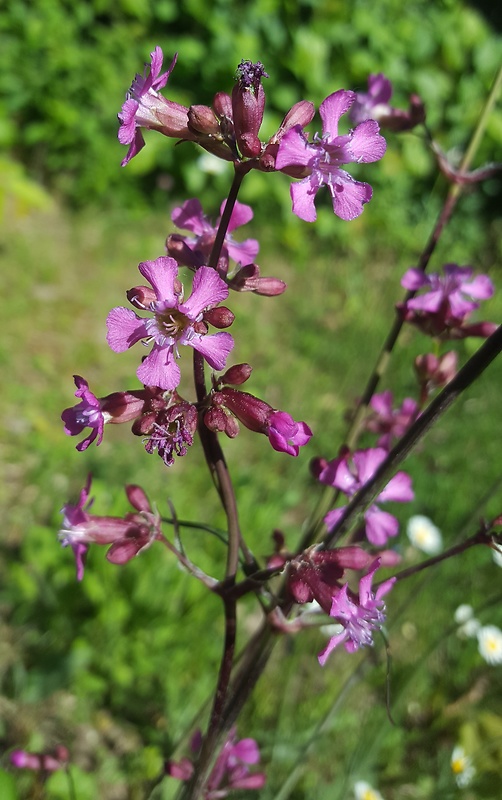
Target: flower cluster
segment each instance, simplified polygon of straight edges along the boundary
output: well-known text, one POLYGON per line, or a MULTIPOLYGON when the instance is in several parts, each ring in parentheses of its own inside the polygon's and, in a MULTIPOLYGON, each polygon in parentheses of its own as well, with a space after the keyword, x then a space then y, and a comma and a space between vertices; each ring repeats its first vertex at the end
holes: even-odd
POLYGON ((122 565, 148 547, 156 540, 160 540, 164 538, 160 528, 160 517, 152 509, 144 492, 139 486, 129 485, 125 490, 129 501, 135 511, 122 518, 106 516, 97 516, 89 513, 93 501, 89 499, 91 484, 91 476, 89 476, 76 504, 66 503, 62 510, 63 522, 59 537, 63 547, 71 546, 75 558, 78 581, 82 580, 88 548, 90 544, 111 545, 106 554, 107 559, 112 563, 122 565))
MULTIPOLYGON (((350 498, 371 479, 387 456, 387 452, 383 447, 357 451, 351 456, 347 453, 325 464, 317 475, 321 482, 339 490, 350 498)), ((410 476, 404 472, 398 472, 388 483, 384 490, 378 495, 375 501, 364 513, 365 534, 369 542, 376 547, 385 546, 389 538, 397 536, 399 528, 398 520, 391 514, 381 510, 377 504, 390 501, 399 502, 408 502, 414 499, 410 476)), ((344 513, 345 506, 331 510, 324 519, 329 531, 333 529, 344 513)))
POLYGON ((438 273, 425 274, 422 270, 411 268, 406 272, 401 281, 401 285, 412 293, 425 291, 396 306, 404 320, 416 326, 426 334, 444 339, 457 339, 471 336, 488 337, 497 327, 495 323, 484 322, 467 324, 467 320, 473 311, 479 308, 480 301, 490 298, 495 290, 492 283, 486 274, 473 277, 472 267, 460 267, 455 264, 446 264, 443 268, 443 276, 438 273))
MULTIPOLYGON (((260 762, 260 754, 257 744, 253 738, 237 740, 236 729, 233 727, 217 758, 214 766, 203 792, 204 800, 218 800, 226 797, 235 790, 249 790, 260 789, 265 785, 266 777, 264 773, 257 772, 251 773, 249 767, 260 762)), ((194 768, 193 762, 188 758, 183 758, 180 762, 168 761, 165 766, 166 774, 179 780, 186 781, 192 776, 194 768)), ((198 731, 192 739, 191 748, 196 757, 203 739, 198 731)))

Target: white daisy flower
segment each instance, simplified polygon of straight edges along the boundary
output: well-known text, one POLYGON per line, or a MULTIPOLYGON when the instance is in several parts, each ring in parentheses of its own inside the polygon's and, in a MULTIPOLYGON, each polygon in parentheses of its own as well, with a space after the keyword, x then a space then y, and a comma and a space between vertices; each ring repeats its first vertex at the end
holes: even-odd
POLYGON ((362 781, 357 781, 354 786, 354 790, 355 800, 383 800, 381 793, 371 787, 371 785, 366 782, 362 781))
POLYGON ((407 529, 407 534, 410 541, 413 546, 418 549, 429 555, 434 555, 441 552, 443 545, 441 532, 428 517, 421 515, 415 515, 409 519, 407 529))
POLYGON ((496 548, 492 550, 492 554, 494 562, 500 567, 502 567, 502 549, 501 549, 496 548))
POLYGON ((478 648, 481 655, 487 663, 494 665, 502 663, 502 630, 493 625, 488 625, 480 628, 477 634, 478 640, 478 648))
POLYGON ((451 756, 451 769, 456 781, 457 785, 462 788, 470 784, 474 776, 476 771, 472 763, 471 759, 467 756, 463 747, 458 744, 454 749, 451 756))

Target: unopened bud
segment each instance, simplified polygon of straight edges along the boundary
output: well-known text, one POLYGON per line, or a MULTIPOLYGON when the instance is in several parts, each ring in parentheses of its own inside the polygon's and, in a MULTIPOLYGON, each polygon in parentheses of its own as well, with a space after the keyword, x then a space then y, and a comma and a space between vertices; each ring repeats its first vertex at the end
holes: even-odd
POLYGON ((188 125, 191 130, 198 134, 214 135, 219 133, 220 127, 219 121, 210 107, 203 105, 193 105, 189 107, 188 116, 188 125))
POLYGON ((144 286, 138 286, 132 288, 126 292, 127 298, 132 305, 140 309, 144 309, 149 307, 151 303, 157 300, 156 294, 151 287, 144 286))
POLYGON ((222 385, 225 384, 236 385, 234 386, 241 385, 248 380, 252 372, 252 367, 246 363, 231 366, 220 378, 218 382, 222 385))
POLYGON ((230 327, 235 319, 235 316, 231 310, 223 306, 219 306, 219 307, 208 310, 204 312, 204 320, 213 326, 220 329, 230 327))

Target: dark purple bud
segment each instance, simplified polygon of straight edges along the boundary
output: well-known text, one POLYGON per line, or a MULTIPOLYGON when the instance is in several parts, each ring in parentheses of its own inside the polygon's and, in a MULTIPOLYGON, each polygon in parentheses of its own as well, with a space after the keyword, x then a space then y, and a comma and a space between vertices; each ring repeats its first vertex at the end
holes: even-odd
POLYGON ((238 386, 244 383, 249 379, 253 368, 247 363, 242 363, 231 367, 221 376, 218 382, 220 385, 227 384, 238 386))
POLYGON ((262 149, 262 145, 258 135, 263 118, 265 103, 265 93, 261 83, 262 77, 268 77, 260 61, 255 64, 249 61, 242 61, 238 68, 238 81, 232 92, 232 106, 234 127, 237 144, 241 153, 244 157, 253 158, 259 156, 262 149))
POLYGON ((232 100, 229 94, 222 92, 220 92, 215 95, 213 102, 213 109, 215 113, 220 119, 225 118, 228 120, 232 120, 232 100))
POLYGON ((235 315, 227 308, 223 306, 219 306, 219 307, 208 310, 204 312, 204 320, 213 326, 220 329, 230 327, 235 319, 235 315))
POLYGON ((127 298, 132 305, 143 310, 149 307, 151 303, 156 301, 157 297, 155 293, 151 287, 143 286, 138 286, 132 288, 126 292, 127 298))
POLYGON ((213 406, 205 412, 203 420, 205 425, 214 432, 223 432, 226 430, 227 416, 222 408, 213 406))
POLYGON ((202 105, 193 105, 189 107, 188 116, 188 123, 190 130, 198 134, 215 135, 219 133, 220 129, 220 125, 219 121, 210 107, 202 105))

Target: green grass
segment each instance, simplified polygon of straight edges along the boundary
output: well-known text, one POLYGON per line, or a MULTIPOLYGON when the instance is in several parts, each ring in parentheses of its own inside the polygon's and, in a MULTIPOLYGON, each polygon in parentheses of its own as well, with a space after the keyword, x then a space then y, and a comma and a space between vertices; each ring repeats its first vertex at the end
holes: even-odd
MULTIPOLYGON (((75 498, 89 471, 94 474, 95 513, 123 514, 128 509, 123 484, 140 483, 165 515, 170 497, 180 518, 224 528, 224 521, 198 444, 169 471, 123 426, 108 427, 102 446, 77 454, 74 441, 64 436, 59 414, 73 402, 73 373, 84 375, 98 395, 136 386, 137 349, 117 356, 106 346, 104 321, 109 308, 125 301, 124 291, 138 281, 137 263, 160 255, 170 226, 168 214, 139 217, 132 212, 67 214, 55 204, 43 210, 5 213, 1 229, 1 264, 5 290, 2 349, 3 389, 0 401, 2 432, 0 599, 2 618, 0 737, 6 750, 17 745, 36 750, 67 742, 73 753, 78 798, 141 798, 211 692, 218 668, 222 631, 221 604, 175 565, 167 553, 153 548, 120 569, 108 563, 101 548, 91 548, 84 582, 76 585, 71 554, 56 541, 62 503, 75 498)), ((459 641, 453 629, 453 610, 462 602, 472 602, 483 622, 501 625, 500 573, 487 552, 473 552, 396 588, 389 599, 389 635, 393 656, 390 678, 391 725, 385 709, 386 659, 382 641, 373 651, 352 658, 340 651, 322 671, 315 660, 324 640, 318 632, 282 639, 240 722, 240 735, 257 737, 270 781, 259 797, 272 800, 293 768, 300 762, 305 769, 290 797, 345 800, 356 778, 372 780, 387 800, 458 797, 448 769, 451 750, 460 739, 471 748, 478 772, 475 797, 493 800, 500 778, 502 719, 500 669, 483 663, 472 640, 459 641), (303 752, 318 722, 336 703, 336 711, 308 754, 303 752), (345 685, 360 662, 361 676, 345 685)), ((278 243, 273 227, 249 229, 262 240, 261 271, 287 280, 288 292, 277 299, 233 294, 227 302, 236 314, 234 363, 247 360, 255 367, 248 389, 312 425, 316 436, 297 460, 272 451, 265 437, 242 430, 236 440, 223 442, 236 489, 242 527, 249 545, 260 559, 272 551, 271 531, 282 528, 292 548, 320 490, 309 474, 309 459, 315 455, 334 457, 346 427, 345 415, 364 386, 402 292, 398 280, 422 248, 445 187, 438 185, 420 210, 398 208, 399 227, 388 215, 397 197, 384 168, 375 174, 381 190, 359 220, 345 226, 322 207, 319 236, 308 226, 294 219, 278 243), (403 231, 404 213, 416 214, 416 224, 403 231)), ((394 510, 403 524, 412 513, 426 513, 440 526, 446 545, 475 530, 478 517, 500 515, 501 484, 485 504, 485 497, 501 476, 499 418, 502 365, 496 361, 429 435, 405 466, 413 477, 417 500, 394 510)), ((481 208, 475 195, 466 197, 451 228, 445 234, 432 268, 450 260, 482 266, 500 284, 497 245, 498 223, 474 216, 481 208)), ((404 331, 385 381, 399 400, 415 391, 411 359, 430 346, 420 333, 404 331)), ((219 577, 224 567, 224 547, 209 535, 186 529, 183 542, 194 561, 219 577)), ((261 619, 257 603, 248 598, 242 608, 242 642, 261 619)), ((64 775, 52 776, 46 797, 68 798, 64 775)), ((15 775, 18 797, 34 797, 32 775, 15 775)), ((500 320, 502 299, 497 295, 483 307, 483 318, 500 320)), ((416 559, 403 534, 396 544, 406 564, 416 559)), ((478 343, 466 341, 455 345, 463 361, 478 343)), ((185 372, 190 372, 189 358, 183 353, 185 372)), ((191 397, 188 380, 182 392, 191 397)))

